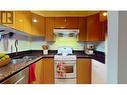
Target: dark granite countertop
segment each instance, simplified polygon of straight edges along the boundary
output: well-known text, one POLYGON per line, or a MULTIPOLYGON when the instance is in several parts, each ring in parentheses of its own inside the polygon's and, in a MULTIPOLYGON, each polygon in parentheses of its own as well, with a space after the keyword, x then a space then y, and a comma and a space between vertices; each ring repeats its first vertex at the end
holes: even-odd
MULTIPOLYGON (((36 58, 30 61, 24 63, 20 63, 12 64, 11 62, 7 65, 3 67, 0 68, 0 83, 8 78, 22 70, 32 64, 43 58, 53 58, 56 53, 56 51, 49 51, 48 55, 43 55, 41 50, 33 50, 31 51, 32 50, 28 51, 19 52, 18 55, 15 55, 15 53, 9 54, 7 54, 11 56, 10 57, 14 58, 18 57, 17 58, 21 56, 25 56, 29 55, 27 56, 32 55, 37 56, 36 58)), ((105 57, 104 53, 100 52, 96 52, 95 55, 87 55, 82 51, 76 51, 72 52, 78 57, 76 58, 89 58, 97 60, 101 62, 105 63, 105 57)))

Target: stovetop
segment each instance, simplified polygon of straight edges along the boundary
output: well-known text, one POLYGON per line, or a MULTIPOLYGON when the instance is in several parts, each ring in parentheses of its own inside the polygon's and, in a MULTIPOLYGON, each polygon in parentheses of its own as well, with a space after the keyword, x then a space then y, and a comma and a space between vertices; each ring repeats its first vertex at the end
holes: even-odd
POLYGON ((76 60, 77 59, 76 55, 55 55, 54 58, 54 60, 76 60))

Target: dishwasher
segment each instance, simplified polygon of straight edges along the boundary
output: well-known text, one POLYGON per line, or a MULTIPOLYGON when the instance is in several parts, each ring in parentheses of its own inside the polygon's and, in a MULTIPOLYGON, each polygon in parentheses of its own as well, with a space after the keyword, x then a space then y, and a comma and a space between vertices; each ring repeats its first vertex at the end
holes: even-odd
POLYGON ((9 78, 2 82, 2 84, 28 84, 28 79, 29 73, 28 75, 29 71, 29 67, 26 68, 19 72, 9 78))

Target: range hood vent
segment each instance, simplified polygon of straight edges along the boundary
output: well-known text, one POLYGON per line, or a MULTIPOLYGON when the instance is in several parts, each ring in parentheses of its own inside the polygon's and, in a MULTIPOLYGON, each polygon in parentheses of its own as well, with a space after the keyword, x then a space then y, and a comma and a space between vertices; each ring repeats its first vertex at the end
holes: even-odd
POLYGON ((76 36, 79 32, 79 29, 54 29, 53 31, 56 36, 61 37, 72 37, 76 36))

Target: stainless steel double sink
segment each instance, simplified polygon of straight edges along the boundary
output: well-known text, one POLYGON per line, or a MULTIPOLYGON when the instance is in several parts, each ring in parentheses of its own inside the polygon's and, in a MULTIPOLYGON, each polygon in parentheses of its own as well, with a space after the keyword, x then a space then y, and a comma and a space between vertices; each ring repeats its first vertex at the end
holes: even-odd
POLYGON ((13 58, 11 61, 12 64, 16 64, 25 63, 34 59, 38 57, 36 56, 25 56, 21 57, 13 58))

